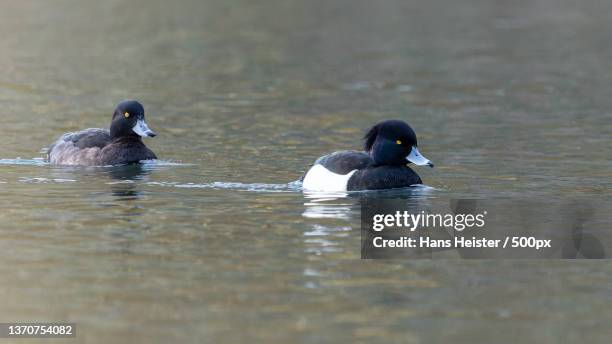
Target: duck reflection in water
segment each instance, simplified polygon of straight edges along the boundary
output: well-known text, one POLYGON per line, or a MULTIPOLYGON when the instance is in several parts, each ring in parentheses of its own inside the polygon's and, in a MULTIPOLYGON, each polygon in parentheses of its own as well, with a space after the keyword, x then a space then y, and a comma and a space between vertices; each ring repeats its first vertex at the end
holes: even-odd
POLYGON ((112 195, 117 197, 118 200, 127 201, 141 199, 142 192, 139 188, 137 181, 142 180, 151 172, 151 169, 142 164, 129 164, 131 165, 114 166, 109 168, 108 173, 109 177, 115 181, 109 183, 111 188, 112 195))
MULTIPOLYGON (((302 216, 313 221, 310 231, 305 232, 305 244, 312 249, 313 244, 321 243, 320 251, 329 251, 329 247, 336 247, 335 251, 339 251, 337 245, 344 245, 347 240, 335 240, 334 237, 350 235, 350 230, 355 236, 361 228, 362 210, 372 206, 381 211, 396 209, 399 203, 403 209, 416 213, 430 209, 432 205, 428 197, 432 189, 428 187, 412 187, 406 188, 389 190, 354 192, 304 192, 306 198, 305 209, 302 216), (337 220, 342 220, 340 224, 337 220), (318 235, 318 240, 314 240, 318 235)), ((424 252, 413 250, 401 250, 411 257, 431 257, 431 249, 424 252)), ((355 247, 340 247, 340 251, 353 251, 355 247)), ((362 240, 367 239, 364 234, 362 240)), ((398 231, 398 235, 402 232, 398 231)))

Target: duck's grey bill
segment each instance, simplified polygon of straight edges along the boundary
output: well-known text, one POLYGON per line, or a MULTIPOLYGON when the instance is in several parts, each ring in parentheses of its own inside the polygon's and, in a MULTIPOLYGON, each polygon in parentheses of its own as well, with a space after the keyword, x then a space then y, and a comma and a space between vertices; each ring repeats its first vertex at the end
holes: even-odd
POLYGON ((138 120, 136 124, 133 128, 132 130, 137 134, 142 137, 155 137, 157 134, 149 128, 144 120, 138 120))
POLYGON ((429 160, 423 156, 421 155, 416 146, 413 146, 411 152, 406 159, 410 162, 416 165, 422 166, 427 165, 433 168, 434 164, 429 160))

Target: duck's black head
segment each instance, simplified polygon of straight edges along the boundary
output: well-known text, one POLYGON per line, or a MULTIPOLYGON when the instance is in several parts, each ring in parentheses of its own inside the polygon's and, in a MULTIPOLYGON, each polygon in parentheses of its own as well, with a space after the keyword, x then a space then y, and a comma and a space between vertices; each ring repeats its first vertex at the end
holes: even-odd
POLYGON ((145 121, 145 116, 144 107, 138 101, 132 100, 125 100, 118 104, 114 112, 110 128, 110 135, 113 140, 118 138, 127 137, 133 137, 137 138, 142 137, 155 137, 156 133, 149 129, 145 121))
POLYGON ((409 162, 419 165, 427 165, 433 168, 433 163, 421 155, 417 148, 417 138, 415 132, 406 122, 399 120, 386 120, 375 125, 369 130, 365 136, 364 150, 368 152, 376 165, 403 165, 409 162))

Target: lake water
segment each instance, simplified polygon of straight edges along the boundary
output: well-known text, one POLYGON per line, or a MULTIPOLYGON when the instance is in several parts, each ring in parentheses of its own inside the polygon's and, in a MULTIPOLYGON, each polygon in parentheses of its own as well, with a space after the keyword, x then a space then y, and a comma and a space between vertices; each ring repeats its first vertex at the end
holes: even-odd
MULTIPOLYGON (((612 48, 610 41, 612 4, 596 1, 354 1, 159 1, 7 1, 0 4, 0 253, 0 322, 69 321, 78 323, 78 343, 254 342, 282 343, 357 342, 514 342, 518 332, 534 343, 610 342, 612 264, 608 261, 424 260, 360 261, 359 197, 304 195, 295 182, 314 158, 334 150, 359 148, 364 130, 382 118, 406 119, 418 132, 420 151, 437 165, 435 169, 417 168, 428 188, 403 194, 417 202, 463 198, 529 199, 560 208, 574 199, 594 200, 593 213, 608 214, 611 184, 612 48), (138 167, 106 168, 55 167, 44 164, 42 149, 66 131, 108 126, 114 105, 123 98, 137 98, 146 106, 148 125, 160 135, 145 142, 163 161, 138 167)), ((611 222, 600 221, 596 224, 605 229, 611 222)))

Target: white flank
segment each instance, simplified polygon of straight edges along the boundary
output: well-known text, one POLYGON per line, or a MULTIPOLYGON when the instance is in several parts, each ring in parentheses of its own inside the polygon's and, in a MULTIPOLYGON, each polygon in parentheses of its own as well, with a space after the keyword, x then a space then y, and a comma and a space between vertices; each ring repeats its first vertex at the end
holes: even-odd
POLYGON ((347 185, 350 178, 357 170, 354 170, 345 175, 337 174, 330 171, 318 163, 310 169, 306 175, 303 182, 303 190, 320 191, 347 191, 347 185))

